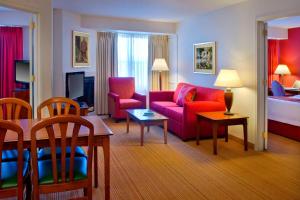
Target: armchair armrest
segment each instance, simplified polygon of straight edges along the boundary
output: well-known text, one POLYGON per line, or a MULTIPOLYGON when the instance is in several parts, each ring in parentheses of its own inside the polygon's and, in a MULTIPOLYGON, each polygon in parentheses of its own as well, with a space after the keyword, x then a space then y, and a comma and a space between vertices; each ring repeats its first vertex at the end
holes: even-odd
POLYGON ((134 93, 133 95, 133 99, 135 99, 142 102, 143 104, 143 108, 146 108, 146 95, 143 95, 138 93, 134 93))
POLYGON ((149 94, 149 101, 151 106, 151 102, 156 101, 173 101, 173 99, 174 91, 151 91, 149 94))
POLYGON ((108 95, 108 97, 112 98, 115 102, 119 102, 119 95, 115 93, 111 92, 109 92, 108 95))

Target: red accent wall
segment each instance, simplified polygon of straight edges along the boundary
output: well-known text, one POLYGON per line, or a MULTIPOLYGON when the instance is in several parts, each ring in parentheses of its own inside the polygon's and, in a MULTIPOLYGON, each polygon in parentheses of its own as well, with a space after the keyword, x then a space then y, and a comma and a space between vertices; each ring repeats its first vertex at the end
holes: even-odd
POLYGON ((279 63, 288 65, 289 68, 291 72, 291 75, 289 75, 285 76, 284 80, 285 86, 292 86, 295 80, 300 80, 300 28, 293 28, 288 30, 288 40, 280 40, 280 46, 279 63))

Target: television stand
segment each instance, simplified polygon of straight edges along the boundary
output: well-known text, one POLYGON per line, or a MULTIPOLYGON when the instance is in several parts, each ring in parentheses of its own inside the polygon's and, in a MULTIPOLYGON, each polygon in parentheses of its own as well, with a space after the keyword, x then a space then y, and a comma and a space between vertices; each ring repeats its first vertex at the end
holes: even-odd
MULTIPOLYGON (((80 116, 87 116, 89 112, 89 110, 87 109, 89 109, 88 105, 84 102, 80 102, 76 101, 79 104, 80 108, 80 116)), ((73 106, 71 106, 69 110, 69 114, 74 114, 72 115, 76 114, 76 112, 73 106)), ((62 105, 62 111, 60 112, 64 113, 64 105, 62 105)), ((56 108, 54 108, 54 112, 56 115, 57 111, 56 108)))

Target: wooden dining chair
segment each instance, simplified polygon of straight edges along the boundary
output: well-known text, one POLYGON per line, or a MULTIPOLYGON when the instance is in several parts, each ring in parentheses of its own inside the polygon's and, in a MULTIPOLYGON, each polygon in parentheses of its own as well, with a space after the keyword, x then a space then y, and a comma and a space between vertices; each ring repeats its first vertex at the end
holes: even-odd
POLYGON ((46 108, 48 111, 49 116, 51 117, 59 115, 64 115, 73 114, 69 112, 71 109, 74 110, 74 115, 79 116, 80 116, 80 108, 79 104, 75 101, 71 99, 63 97, 55 97, 48 99, 41 103, 37 108, 37 115, 38 119, 42 119, 42 110, 46 108))
POLYGON ((29 186, 29 161, 24 161, 23 154, 23 131, 21 127, 15 123, 10 121, 0 120, 0 198, 4 198, 17 196, 18 200, 23 200, 23 192, 26 184, 23 183, 28 183, 27 186, 29 186), (3 161, 2 157, 3 149, 5 142, 5 137, 10 137, 13 132, 17 135, 18 140, 17 141, 17 150, 18 154, 17 157, 17 161, 3 161), (10 131, 9 133, 8 135, 8 131, 10 131))
MULTIPOLYGON (((43 109, 47 109, 50 117, 56 116, 74 114, 72 115, 80 116, 80 108, 79 104, 75 101, 71 99, 63 97, 53 97, 41 103, 37 108, 37 115, 38 119, 42 119, 42 111, 43 109), (72 109, 74 110, 71 114, 70 111, 72 109)), ((94 181, 95 187, 98 187, 98 154, 97 147, 94 147, 94 181)), ((38 158, 41 159, 48 159, 50 156, 50 149, 48 148, 43 148, 39 153, 38 158)), ((84 151, 81 147, 77 147, 75 156, 79 157, 84 156, 84 151)), ((60 150, 61 149, 57 148, 57 154, 60 154, 60 150)), ((68 148, 67 150, 67 154, 68 156, 70 151, 68 148)))
POLYGON ((92 169, 93 147, 94 128, 92 123, 78 116, 67 115, 65 116, 57 116, 43 120, 34 125, 31 130, 32 163, 33 200, 38 200, 41 193, 66 192, 64 191, 75 190, 83 188, 85 199, 92 200, 92 169), (79 131, 82 126, 87 128, 89 130, 88 137, 88 152, 87 157, 75 157, 75 149, 77 145, 77 140, 79 131), (51 150, 51 160, 38 160, 37 155, 37 151, 36 138, 38 137, 48 138, 49 145, 51 150), (61 155, 58 157, 56 153, 56 148, 58 145, 61 149, 61 155), (71 147, 70 157, 65 156, 67 147, 71 147), (67 135, 72 136, 69 141, 67 139, 67 135))
POLYGON ((32 108, 30 104, 23 100, 16 98, 1 98, 0 101, 0 119, 9 120, 20 119, 21 117, 21 113, 25 111, 27 112, 27 117, 28 119, 32 119, 32 108))

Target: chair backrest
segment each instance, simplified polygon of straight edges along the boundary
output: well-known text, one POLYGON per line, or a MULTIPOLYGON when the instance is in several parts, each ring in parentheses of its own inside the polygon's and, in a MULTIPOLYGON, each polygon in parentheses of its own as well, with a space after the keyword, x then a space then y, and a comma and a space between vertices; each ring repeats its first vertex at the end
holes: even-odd
POLYGON ((30 119, 32 118, 32 108, 30 104, 25 101, 21 99, 15 98, 3 98, 1 99, 0 100, 0 119, 8 120, 19 119, 20 119, 21 115, 21 112, 25 110, 26 112, 27 110, 27 118, 30 119))
POLYGON ((53 97, 41 103, 37 108, 37 115, 38 119, 41 119, 42 117, 42 110, 45 108, 47 108, 50 117, 62 115, 69 115, 70 109, 72 105, 73 108, 71 109, 75 109, 75 114, 76 116, 80 116, 80 107, 78 103, 71 99, 63 97, 53 97))
POLYGON ((273 95, 274 96, 285 96, 285 91, 282 85, 277 81, 272 81, 271 88, 273 95))
MULTIPOLYGON (((17 135, 18 140, 17 141, 18 158, 17 159, 17 182, 18 186, 17 191, 18 189, 17 195, 18 193, 18 199, 22 199, 23 195, 23 146, 23 131, 21 127, 15 123, 8 121, 4 120, 0 120, 0 185, 2 185, 2 179, 1 181, 2 176, 2 172, 4 172, 2 169, 2 155, 5 138, 8 134, 7 135, 7 131, 11 131, 10 134, 8 135, 12 134, 11 132, 15 132, 17 135)), ((0 193, 1 195, 1 191, 0 189, 0 193)), ((14 193, 11 194, 15 194, 15 191, 14 193)))
POLYGON ((120 99, 128 99, 132 98, 135 91, 135 81, 133 77, 110 77, 109 80, 109 91, 115 93, 119 95, 120 99))
POLYGON ((36 139, 38 134, 44 135, 41 137, 48 137, 49 144, 51 152, 53 183, 57 184, 59 180, 58 177, 59 177, 57 163, 60 159, 61 164, 60 175, 61 179, 61 183, 70 183, 74 181, 74 171, 75 149, 77 145, 77 140, 81 126, 87 127, 89 131, 88 136, 88 152, 87 175, 91 182, 91 175, 93 152, 93 145, 94 129, 93 124, 79 116, 69 115, 64 116, 56 116, 52 118, 48 118, 41 121, 34 125, 31 130, 32 167, 33 171, 33 184, 38 184, 38 176, 39 178, 38 169, 37 150, 36 139), (69 176, 67 179, 66 158, 66 148, 71 146, 71 150, 69 160, 69 176), (61 156, 57 160, 56 147, 61 147, 61 156), (69 136, 70 141, 67 141, 67 136, 69 136), (69 125, 73 124, 74 126, 69 125))

